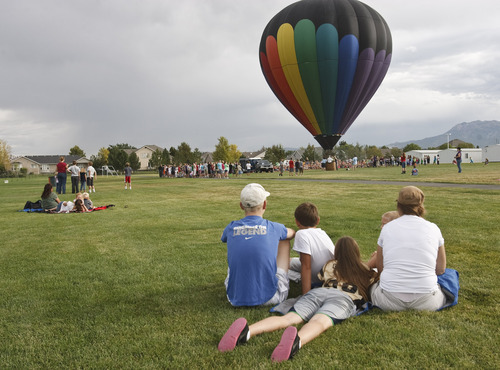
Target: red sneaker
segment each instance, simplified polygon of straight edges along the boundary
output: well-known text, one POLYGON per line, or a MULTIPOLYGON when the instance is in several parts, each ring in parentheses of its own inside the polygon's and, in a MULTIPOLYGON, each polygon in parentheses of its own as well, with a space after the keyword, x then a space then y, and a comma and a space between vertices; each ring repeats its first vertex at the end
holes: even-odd
POLYGON ((235 320, 219 342, 218 349, 221 352, 232 351, 237 345, 241 344, 246 343, 249 329, 247 322, 245 318, 240 318, 235 320))
POLYGON ((273 362, 280 362, 288 360, 292 358, 298 351, 300 347, 300 339, 298 336, 296 327, 290 325, 284 332, 281 338, 280 342, 273 352, 271 358, 273 362))

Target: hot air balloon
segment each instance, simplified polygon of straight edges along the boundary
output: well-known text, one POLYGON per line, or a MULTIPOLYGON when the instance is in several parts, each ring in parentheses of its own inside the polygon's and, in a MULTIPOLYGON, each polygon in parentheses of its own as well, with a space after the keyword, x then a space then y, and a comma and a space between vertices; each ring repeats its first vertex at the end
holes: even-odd
POLYGON ((273 17, 264 30, 259 49, 261 69, 269 86, 280 101, 290 112, 315 138, 324 149, 332 149, 341 137, 349 128, 379 87, 388 70, 392 54, 392 39, 387 23, 375 10, 363 3, 356 0, 301 0, 285 8, 273 17))

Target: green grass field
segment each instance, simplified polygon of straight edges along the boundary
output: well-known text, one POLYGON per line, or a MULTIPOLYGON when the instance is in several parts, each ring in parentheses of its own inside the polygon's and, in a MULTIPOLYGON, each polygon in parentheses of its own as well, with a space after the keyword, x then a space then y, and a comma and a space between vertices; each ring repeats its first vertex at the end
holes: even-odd
MULTIPOLYGON (((1 218, 0 271, 0 369, 68 368, 171 369, 200 368, 271 368, 270 356, 282 332, 261 335, 230 353, 217 352, 217 343, 233 320, 244 315, 251 323, 269 315, 268 308, 232 308, 227 301, 223 285, 227 267, 225 245, 220 242, 221 232, 229 221, 243 217, 238 205, 241 188, 249 182, 260 182, 271 194, 265 217, 293 228, 293 211, 300 202, 311 201, 318 205, 321 217, 320 226, 335 240, 348 234, 357 240, 366 259, 376 247, 381 214, 395 208, 395 200, 402 185, 393 181, 414 181, 426 194, 427 219, 439 225, 445 239, 449 267, 459 270, 461 286, 459 305, 445 311, 386 313, 376 309, 332 328, 302 349, 293 360, 275 367, 313 369, 334 368, 500 368, 499 302, 500 234, 498 230, 500 202, 500 163, 491 163, 487 166, 464 164, 462 175, 451 165, 421 166, 419 176, 401 175, 398 168, 358 169, 354 171, 308 171, 298 182, 273 174, 251 175, 227 180, 205 179, 160 179, 152 174, 133 174, 133 191, 124 191, 122 177, 99 177, 96 183, 97 192, 90 195, 95 205, 115 204, 112 209, 86 214, 44 214, 17 212, 29 200, 39 200, 46 177, 0 180, 1 218), (435 186, 426 182, 494 185, 490 188, 435 186), (358 180, 379 180, 363 184, 358 180)), ((292 284, 291 296, 300 294, 300 286, 292 284)), ((70 193, 60 199, 73 200, 70 193)))

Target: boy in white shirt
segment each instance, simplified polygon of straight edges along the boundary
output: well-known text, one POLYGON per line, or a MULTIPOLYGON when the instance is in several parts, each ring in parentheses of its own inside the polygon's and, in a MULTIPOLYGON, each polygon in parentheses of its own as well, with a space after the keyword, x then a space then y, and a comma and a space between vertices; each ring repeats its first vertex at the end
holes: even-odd
POLYGON ((295 211, 295 222, 299 229, 295 235, 293 250, 300 254, 300 258, 292 258, 290 262, 290 279, 299 273, 302 284, 302 294, 306 293, 311 289, 311 285, 320 282, 318 274, 326 262, 334 258, 334 244, 326 232, 316 226, 319 224, 320 219, 317 207, 314 204, 306 202, 299 205, 295 211))

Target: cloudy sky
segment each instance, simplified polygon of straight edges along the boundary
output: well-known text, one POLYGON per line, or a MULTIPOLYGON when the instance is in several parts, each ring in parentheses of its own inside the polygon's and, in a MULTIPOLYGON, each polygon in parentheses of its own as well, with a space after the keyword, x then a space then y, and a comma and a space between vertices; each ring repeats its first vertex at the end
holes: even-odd
MULTIPOLYGON (((316 143, 312 136, 296 121, 271 92, 260 70, 258 48, 263 29, 274 15, 293 1, 265 0, 0 0, 0 139, 6 141, 16 155, 39 154, 65 154, 76 144, 89 156, 110 144, 127 143, 137 147, 153 144, 168 148, 184 142, 202 151, 212 151, 222 135, 245 152, 277 144, 287 147, 298 147, 316 143)), ((384 17, 391 29, 393 41, 393 57, 391 67, 379 90, 343 138, 350 143, 381 145, 442 134, 459 122, 500 119, 500 73, 498 67, 500 51, 500 0, 422 0, 416 1, 364 0, 384 17)))

